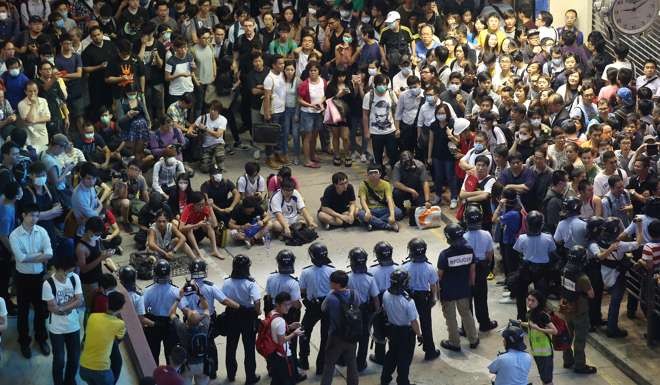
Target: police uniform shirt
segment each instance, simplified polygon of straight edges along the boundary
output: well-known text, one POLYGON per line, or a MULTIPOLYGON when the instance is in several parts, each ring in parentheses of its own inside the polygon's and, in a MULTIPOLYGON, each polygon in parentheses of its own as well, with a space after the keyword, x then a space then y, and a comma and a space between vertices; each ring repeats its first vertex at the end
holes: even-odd
POLYGON ((408 297, 403 295, 395 295, 387 291, 383 295, 383 307, 387 315, 389 323, 396 326, 407 326, 411 324, 411 322, 419 318, 415 303, 415 302, 408 297))
POLYGON ((320 266, 310 265, 302 270, 299 280, 300 288, 306 290, 306 299, 311 300, 326 297, 330 290, 330 276, 336 269, 333 267, 326 265, 320 266))
MULTIPOLYGON (((643 242, 644 244, 652 242, 653 240, 648 231, 649 224, 655 219, 646 215, 640 215, 642 222, 642 226, 643 242)), ((632 239, 636 238, 636 222, 631 222, 624 231, 628 236, 632 239)))
POLYGON ((135 311, 138 316, 142 316, 145 315, 145 309, 143 296, 133 291, 128 291, 128 293, 132 301, 135 311))
MULTIPOLYGON (((605 260, 614 261, 619 261, 623 259, 626 253, 628 253, 639 248, 638 242, 620 242, 617 250, 605 256, 605 260)), ((611 288, 616 282, 620 274, 620 273, 616 268, 612 268, 601 264, 601 272, 604 288, 607 289, 611 288)), ((587 247, 589 258, 593 258, 598 259, 598 255, 604 251, 597 243, 593 242, 587 247)))
POLYGON ((468 244, 473 250, 476 261, 486 261, 486 254, 489 252, 493 252, 495 247, 493 239, 490 233, 484 230, 472 230, 464 233, 464 238, 468 244))
POLYGON ((397 268, 397 265, 383 266, 377 264, 369 267, 369 273, 373 276, 380 294, 390 288, 390 276, 393 271, 397 268))
POLYGON ((170 309, 179 296, 179 289, 170 283, 166 283, 162 284, 153 284, 146 288, 143 296, 146 313, 160 317, 165 317, 169 316, 170 309))
MULTIPOLYGON (((207 302, 208 306, 209 314, 212 315, 216 313, 215 306, 215 301, 221 302, 225 301, 227 297, 221 289, 210 282, 206 281, 203 279, 195 279, 195 282, 199 288, 200 292, 207 302)), ((184 297, 179 304, 179 308, 182 309, 186 308, 197 311, 202 311, 200 300, 197 294, 192 294, 184 297)))
POLYGON ((248 308, 254 308, 254 303, 260 299, 260 291, 256 283, 250 279, 240 279, 228 278, 224 280, 224 285, 222 289, 223 293, 229 298, 240 304, 241 307, 248 308))
POLYGON ((380 293, 374 277, 367 273, 354 273, 352 272, 348 274, 349 278, 348 284, 348 288, 354 291, 358 299, 358 303, 361 304, 367 303, 372 297, 377 297, 380 293))
POLYGON ((289 274, 273 273, 267 278, 266 289, 267 294, 271 297, 274 305, 275 298, 279 293, 284 292, 290 294, 292 301, 297 301, 301 299, 301 294, 300 285, 297 279, 289 274))
POLYGON ((557 242, 563 242, 563 246, 568 249, 569 249, 576 245, 586 246, 586 222, 581 219, 577 216, 574 216, 560 221, 554 235, 554 240, 557 242))
POLYGON ((471 265, 474 264, 474 257, 472 249, 466 243, 451 246, 440 253, 438 261, 438 269, 443 271, 443 277, 440 283, 440 296, 442 301, 451 301, 471 297, 471 290, 469 278, 471 265))
POLYGON ((497 374, 493 385, 523 385, 528 383, 528 377, 532 362, 532 356, 528 353, 524 351, 519 351, 514 349, 510 349, 505 353, 498 355, 492 363, 488 367, 490 373, 497 374))
POLYGON ((537 264, 545 264, 550 262, 550 253, 556 250, 556 245, 551 235, 546 233, 542 233, 538 236, 530 236, 526 234, 521 234, 518 238, 513 248, 517 251, 523 254, 523 259, 526 261, 537 264))
POLYGON ((402 268, 408 272, 410 279, 410 289, 413 291, 430 291, 430 286, 438 282, 438 276, 437 271, 430 262, 426 261, 422 262, 416 262, 408 261, 402 265, 402 268))

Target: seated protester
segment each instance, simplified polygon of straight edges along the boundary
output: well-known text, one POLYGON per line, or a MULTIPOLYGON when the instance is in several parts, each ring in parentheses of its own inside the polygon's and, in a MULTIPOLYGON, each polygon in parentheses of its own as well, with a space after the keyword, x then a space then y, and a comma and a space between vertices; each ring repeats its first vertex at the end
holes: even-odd
POLYGON ((114 212, 120 214, 124 227, 130 227, 132 233, 133 215, 137 216, 143 207, 149 200, 148 186, 140 168, 137 160, 134 159, 129 162, 125 175, 122 173, 122 180, 114 183, 113 192, 110 202, 114 212))
POLYGON ((224 259, 217 248, 215 231, 218 227, 218 223, 212 208, 206 200, 201 192, 191 192, 187 205, 183 210, 180 217, 178 228, 186 237, 193 251, 197 258, 202 258, 203 256, 198 244, 201 241, 206 237, 209 239, 212 250, 212 255, 220 259, 224 259))
POLYGON ((164 258, 170 261, 176 259, 176 254, 179 250, 183 250, 186 255, 194 260, 197 258, 190 247, 186 242, 186 238, 172 222, 168 213, 164 210, 159 210, 155 216, 155 221, 149 228, 147 239, 147 249, 152 252, 159 255, 160 258, 164 258))
POLYGON ((510 154, 508 157, 509 167, 503 170, 501 174, 498 178, 498 182, 502 184, 505 189, 512 190, 517 193, 524 208, 530 207, 529 202, 531 198, 529 193, 534 183, 534 174, 531 168, 526 167, 520 153, 515 152, 510 154))
POLYGON ((110 258, 115 252, 111 249, 101 250, 101 239, 104 229, 103 221, 99 216, 88 218, 84 226, 84 232, 76 246, 75 253, 83 287, 83 293, 88 310, 92 310, 92 304, 93 295, 99 285, 102 274, 102 268, 101 263, 106 259, 110 258))
POLYGON ((222 225, 225 229, 229 223, 229 219, 233 210, 240 203, 240 195, 235 185, 229 179, 223 178, 222 170, 214 166, 209 171, 210 179, 202 183, 200 190, 212 206, 218 220, 222 225))
POLYGON ((117 123, 121 130, 121 137, 137 159, 141 160, 145 157, 144 150, 145 146, 149 139, 149 128, 150 124, 145 106, 144 107, 142 99, 138 98, 139 86, 133 83, 126 91, 122 98, 118 102, 118 112, 123 115, 117 119, 117 123))
POLYGON ((392 186, 389 182, 381 179, 381 165, 373 164, 368 167, 367 174, 367 179, 360 183, 358 191, 358 195, 362 209, 358 211, 357 216, 361 223, 365 225, 369 231, 376 229, 383 229, 398 232, 399 228, 397 221, 403 217, 403 211, 394 205, 392 186))
POLYGON ((184 136, 179 128, 174 124, 172 119, 168 116, 164 116, 161 122, 159 129, 151 131, 149 142, 149 148, 154 159, 154 161, 162 157, 165 150, 170 147, 174 147, 177 151, 176 157, 178 160, 182 160, 181 149, 186 142, 184 136))
MULTIPOLYGON (((484 155, 479 155, 475 161, 475 169, 474 173, 469 173, 466 177, 461 188, 459 195, 463 205, 476 204, 480 206, 483 214, 482 229, 487 231, 491 231, 492 223, 492 212, 491 197, 493 186, 496 182, 495 178, 489 174, 490 164, 490 159, 484 155)), ((460 220, 463 218, 457 218, 460 220)))
POLYGON ((174 186, 176 186, 175 176, 185 173, 184 163, 176 158, 177 152, 174 147, 170 146, 163 151, 162 156, 154 165, 153 171, 152 182, 151 186, 154 191, 159 193, 165 197, 165 199, 169 199, 168 191, 174 186))
POLYGON ((181 132, 187 135, 192 134, 194 126, 189 124, 188 114, 190 110, 193 106, 194 102, 194 97, 192 92, 186 92, 176 101, 170 104, 167 108, 165 119, 169 118, 171 124, 181 132))
POLYGON ((9 101, 5 96, 5 91, 3 88, 0 92, 0 134, 3 139, 7 139, 11 134, 11 133, 16 126, 17 116, 9 101))
POLYGON ((39 215, 37 224, 45 229, 50 234, 55 234, 56 228, 62 229, 63 209, 61 203, 54 198, 47 186, 47 173, 45 163, 38 161, 30 165, 28 182, 23 190, 23 197, 18 202, 17 212, 22 213, 25 207, 29 205, 36 204, 39 210, 39 215))
POLYGON ((608 180, 611 175, 618 175, 624 181, 624 185, 628 185, 629 181, 628 175, 625 171, 618 167, 618 161, 616 155, 613 151, 607 151, 602 154, 602 160, 604 167, 595 177, 593 182, 595 195, 601 197, 605 196, 609 191, 609 187, 608 180))
POLYGON ((281 188, 273 196, 270 200, 269 206, 269 210, 274 219, 272 226, 273 232, 281 234, 286 238, 292 238, 292 226, 298 226, 303 223, 310 229, 314 230, 317 226, 308 211, 302 196, 299 191, 295 189, 295 183, 290 179, 284 179, 281 183, 281 188))
POLYGON ((267 182, 267 186, 268 196, 270 197, 281 188, 281 184, 282 180, 288 178, 293 180, 295 184, 295 188, 299 190, 299 183, 296 177, 292 176, 292 171, 290 167, 286 166, 282 166, 278 171, 276 175, 269 175, 267 182))
POLYGON ((618 175, 613 175, 608 178, 608 183, 610 191, 604 196, 602 198, 602 209, 604 218, 612 216, 618 218, 622 221, 624 228, 631 224, 633 213, 633 207, 629 192, 624 189, 625 185, 622 178, 618 175))
POLYGON ((347 175, 342 172, 338 172, 332 175, 332 185, 326 187, 321 198, 321 204, 317 215, 320 223, 328 230, 333 227, 347 227, 353 225, 357 209, 355 204, 356 198, 353 186, 349 183, 347 175))
POLYGON ((169 206, 165 201, 163 196, 159 192, 152 191, 149 195, 149 201, 140 211, 138 215, 138 225, 139 229, 134 238, 136 243, 136 250, 145 250, 146 248, 147 236, 150 226, 155 222, 157 214, 162 210, 167 214, 167 218, 172 218, 174 217, 169 206))
POLYGON ((122 239, 120 235, 120 230, 113 212, 110 210, 105 208, 99 213, 99 217, 103 220, 104 226, 104 231, 101 240, 103 249, 115 249, 115 253, 119 255, 124 251, 121 248, 122 239))
POLYGON ((88 123, 83 126, 79 136, 76 137, 73 144, 76 148, 80 149, 84 155, 86 160, 93 163, 99 168, 108 168, 110 160, 111 152, 105 142, 104 138, 99 134, 95 132, 94 124, 88 123))
POLYGON ((259 174, 260 170, 260 165, 256 162, 250 161, 245 164, 245 174, 239 177, 237 181, 237 188, 241 196, 241 200, 248 196, 257 196, 261 202, 266 198, 266 191, 267 185, 265 179, 259 174))
POLYGON ((480 155, 484 155, 488 160, 489 165, 493 163, 492 155, 488 149, 488 140, 487 135, 483 132, 480 131, 475 134, 474 139, 474 144, 472 148, 466 152, 464 156, 459 160, 459 167, 463 170, 467 172, 472 172, 473 175, 475 171, 476 160, 480 155))
POLYGON ((227 128, 227 119, 219 113, 223 109, 219 101, 213 101, 209 107, 209 112, 197 118, 194 124, 199 134, 202 135, 202 150, 200 165, 200 170, 204 173, 208 172, 211 166, 215 166, 224 172, 225 146, 224 134, 227 128))
POLYGON ((410 202, 409 223, 411 226, 415 226, 415 218, 414 213, 416 208, 423 206, 430 207, 430 188, 427 178, 426 167, 423 162, 414 159, 412 153, 408 151, 403 151, 400 156, 400 160, 392 167, 392 176, 391 180, 393 188, 392 196, 395 204, 403 213, 404 208, 404 203, 406 200, 410 202))
POLYGON ((113 115, 107 107, 102 106, 99 111, 98 120, 94 125, 95 133, 101 136, 111 152, 111 159, 118 161, 122 159, 122 155, 127 156, 131 155, 129 151, 125 150, 126 146, 126 142, 121 137, 121 130, 116 122, 112 119, 113 115))
POLYGON ((262 208, 259 199, 254 196, 250 196, 245 198, 242 202, 235 207, 232 212, 227 226, 230 230, 230 235, 233 240, 245 243, 249 249, 254 243, 263 241, 263 235, 269 231, 271 227, 271 215, 262 208))
POLYGON ((292 354, 291 344, 295 342, 298 337, 304 334, 300 322, 287 323, 285 318, 292 307, 295 301, 292 301, 292 296, 288 292, 282 291, 274 297, 274 309, 266 316, 271 320, 270 325, 270 331, 273 342, 277 345, 277 349, 267 359, 269 369, 273 379, 272 384, 278 383, 277 379, 283 383, 295 383, 295 371, 289 368, 295 368, 295 358, 292 354))
POLYGON ((184 173, 176 175, 176 184, 168 189, 168 199, 167 203, 175 217, 178 218, 189 202, 190 196, 193 191, 191 185, 191 179, 188 173, 184 173))
POLYGON ((31 80, 25 87, 25 98, 18 103, 18 108, 20 119, 24 122, 27 133, 27 144, 32 146, 39 152, 46 149, 49 143, 46 125, 51 119, 51 115, 47 100, 38 96, 38 85, 31 80))

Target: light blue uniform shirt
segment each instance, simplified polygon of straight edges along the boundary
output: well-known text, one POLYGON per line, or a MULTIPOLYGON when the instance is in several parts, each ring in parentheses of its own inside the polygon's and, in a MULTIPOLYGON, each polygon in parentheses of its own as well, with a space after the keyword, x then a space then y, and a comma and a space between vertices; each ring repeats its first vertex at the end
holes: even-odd
POLYGON ((383 295, 383 307, 387 315, 389 323, 398 326, 407 326, 411 324, 411 322, 419 318, 415 303, 413 300, 402 295, 394 295, 387 291, 383 295))
POLYGON ((413 291, 430 291, 430 287, 438 282, 438 274, 436 268, 429 262, 414 262, 410 261, 403 264, 402 268, 408 272, 410 279, 410 289, 413 291))
POLYGON ((254 308, 254 303, 260 299, 260 291, 256 283, 249 279, 240 279, 228 278, 224 280, 224 285, 222 289, 223 293, 229 298, 240 304, 241 307, 248 308, 254 308))
POLYGON ((382 293, 387 290, 390 286, 390 274, 399 266, 395 265, 389 266, 374 265, 369 268, 369 272, 373 277, 376 282, 379 292, 382 293))
POLYGON ((301 293, 299 281, 289 274, 272 273, 267 277, 266 290, 267 294, 272 298, 273 304, 275 304, 275 298, 279 293, 284 292, 289 293, 292 301, 297 301, 301 299, 301 293))
POLYGON ((162 284, 156 283, 146 288, 143 298, 144 302, 144 306, 147 314, 161 317, 165 317, 169 316, 170 309, 179 296, 179 288, 169 283, 162 284))
POLYGON ((523 259, 526 261, 537 264, 542 264, 549 263, 550 259, 550 253, 556 250, 556 245, 551 235, 547 233, 542 233, 538 236, 530 236, 526 234, 521 234, 518 238, 513 248, 517 251, 523 254, 523 259))
POLYGON ((361 305, 369 301, 373 297, 377 297, 380 293, 374 277, 367 273, 354 273, 352 272, 348 274, 349 278, 348 284, 348 288, 354 291, 358 299, 358 303, 361 305))
POLYGON ((486 260, 486 253, 494 251, 494 242, 490 233, 484 230, 472 230, 468 231, 464 234, 464 238, 467 242, 469 246, 473 249, 474 255, 476 260, 481 261, 486 260))
POLYGON ((563 246, 568 249, 569 249, 576 245, 586 247, 586 222, 581 219, 577 216, 575 216, 560 221, 554 235, 554 240, 557 242, 563 241, 563 246))
MULTIPOLYGON (((642 226, 643 244, 651 243, 653 240, 648 231, 649 224, 655 219, 645 215, 641 215, 642 222, 642 226)), ((628 225, 624 231, 631 239, 636 239, 636 225, 634 221, 628 225)))
POLYGON ((138 292, 131 291, 126 292, 128 293, 132 300, 135 311, 138 316, 144 316, 145 314, 144 300, 142 295, 137 293, 138 292))
POLYGON ((312 265, 302 270, 299 280, 300 288, 306 290, 306 297, 308 300, 312 300, 325 297, 330 291, 330 276, 336 269, 333 267, 326 265, 319 267, 312 265))
POLYGON ((527 385, 529 382, 528 377, 531 366, 532 358, 530 354, 526 352, 511 349, 508 351, 498 356, 488 367, 490 373, 496 374, 494 385, 527 385))
MULTIPOLYGON (((200 290, 200 292, 206 300, 209 308, 209 314, 211 315, 215 314, 215 301, 222 302, 226 300, 226 296, 221 289, 210 282, 207 284, 202 278, 194 280, 200 290)), ((184 297, 180 302, 179 307, 180 309, 187 308, 200 312, 202 311, 197 294, 193 294, 184 297)))

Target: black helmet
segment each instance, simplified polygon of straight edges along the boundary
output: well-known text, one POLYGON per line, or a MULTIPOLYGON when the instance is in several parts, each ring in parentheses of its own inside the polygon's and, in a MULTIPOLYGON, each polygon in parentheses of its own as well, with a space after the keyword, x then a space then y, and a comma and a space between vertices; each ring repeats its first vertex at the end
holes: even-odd
POLYGON ((581 200, 578 197, 572 196, 564 199, 562 203, 560 215, 563 217, 568 217, 580 215, 582 204, 581 200))
POLYGON ((619 218, 615 217, 607 217, 601 226, 601 231, 599 244, 607 247, 616 241, 621 232, 622 228, 622 224, 619 218))
POLYGON ((202 279, 207 277, 207 265, 205 261, 201 260, 195 260, 189 264, 189 270, 192 279, 202 279))
POLYGON ((374 252, 378 261, 381 266, 390 266, 394 264, 392 257, 393 252, 393 248, 391 244, 385 241, 379 241, 374 247, 374 252))
POLYGON ((544 224, 544 217, 542 213, 538 211, 534 210, 529 212, 526 218, 527 230, 527 235, 540 235, 544 224))
POLYGON ((502 331, 502 336, 505 340, 505 347, 508 349, 513 349, 521 351, 526 351, 526 346, 524 342, 524 338, 525 334, 522 328, 512 325, 510 325, 502 331))
POLYGON ((125 266, 121 267, 118 274, 121 284, 128 290, 133 292, 136 288, 137 272, 130 264, 125 266))
POLYGON ((449 244, 453 244, 458 241, 463 240, 464 230, 460 224, 456 223, 451 223, 444 228, 444 234, 449 244))
POLYGON ((599 216, 592 216, 586 220, 586 230, 587 234, 586 235, 588 240, 594 241, 598 241, 600 237, 602 229, 602 226, 605 221, 605 219, 599 216))
POLYGON ((408 272, 402 269, 398 269, 393 271, 390 275, 390 287, 388 291, 393 294, 399 295, 403 294, 403 292, 408 290, 409 286, 409 276, 408 272))
POLYGON ((240 254, 234 257, 232 263, 232 267, 231 278, 239 279, 243 279, 250 278, 250 270, 251 262, 250 258, 244 255, 240 254))
POLYGON ((308 253, 313 264, 319 267, 325 265, 332 263, 328 256, 328 249, 323 243, 319 242, 315 242, 310 245, 308 249, 308 253))
POLYGON ((649 217, 656 219, 660 219, 660 198, 658 197, 649 197, 646 202, 644 209, 644 214, 649 217))
POLYGON ((282 249, 284 250, 279 251, 276 257, 277 264, 278 268, 278 272, 282 274, 293 274, 294 272, 295 255, 291 250, 287 249, 282 249))
POLYGON ((572 265, 576 268, 580 270, 586 266, 587 258, 587 250, 583 246, 577 245, 571 248, 568 252, 568 264, 572 265))
POLYGON ((426 261, 427 259, 426 255, 427 247, 427 243, 422 239, 417 237, 412 239, 408 242, 408 246, 409 258, 413 261, 426 261))
POLYGON ((154 278, 156 283, 170 283, 170 278, 171 268, 170 264, 167 260, 163 259, 159 259, 159 261, 155 264, 154 269, 154 278))
POLYGON ((356 248, 351 249, 349 253, 350 266, 353 273, 367 273, 367 264, 368 254, 364 249, 359 247, 354 247, 356 248))
POLYGON ((477 230, 481 229, 483 218, 483 214, 481 206, 472 204, 466 207, 464 214, 464 219, 468 230, 477 230))

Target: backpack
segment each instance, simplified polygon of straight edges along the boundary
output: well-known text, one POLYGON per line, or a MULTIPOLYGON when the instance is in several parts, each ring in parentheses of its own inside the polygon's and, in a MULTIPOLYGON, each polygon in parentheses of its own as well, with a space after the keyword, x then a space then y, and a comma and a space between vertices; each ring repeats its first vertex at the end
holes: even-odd
POLYGON ((291 226, 291 238, 287 239, 285 243, 288 246, 300 246, 311 242, 318 238, 317 232, 307 226, 300 223, 295 225, 291 226))
POLYGON ((149 280, 153 279, 153 269, 157 261, 157 256, 148 252, 145 251, 141 252, 135 252, 130 255, 130 265, 134 267, 137 273, 137 278, 143 280, 149 280))
POLYGON ((208 352, 208 337, 207 333, 199 330, 195 330, 191 337, 190 342, 189 352, 190 358, 195 359, 202 359, 206 357, 208 352))
POLYGON ((355 304, 354 299, 354 292, 351 290, 348 302, 347 302, 339 295, 334 292, 332 294, 339 300, 341 309, 340 326, 338 333, 338 336, 347 342, 353 343, 358 342, 362 335, 363 322, 362 315, 359 305, 355 304))
POLYGON ((276 352, 283 356, 285 355, 284 349, 283 345, 279 345, 272 337, 271 326, 273 320, 282 317, 279 313, 271 312, 264 320, 260 320, 260 324, 257 335, 255 345, 256 351, 265 358, 276 352))
POLYGON ((552 343, 554 350, 559 351, 563 351, 569 349, 571 346, 571 340, 568 328, 566 321, 558 316, 555 312, 551 312, 550 315, 551 322, 553 323, 557 330, 557 334, 552 337, 552 343))
MULTIPOLYGON (((57 292, 54 280, 52 276, 45 280, 49 283, 54 300, 56 300, 57 296, 57 292)), ((74 277, 75 276, 70 276, 69 279, 72 285, 75 294, 76 285, 76 281, 74 277)), ((51 321, 52 312, 49 316, 49 324, 51 321)))

